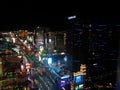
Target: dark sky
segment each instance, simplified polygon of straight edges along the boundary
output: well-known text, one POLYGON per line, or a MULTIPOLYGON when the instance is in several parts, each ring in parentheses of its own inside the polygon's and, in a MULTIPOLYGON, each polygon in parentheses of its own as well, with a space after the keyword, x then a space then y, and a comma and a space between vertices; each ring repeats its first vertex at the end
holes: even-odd
POLYGON ((45 3, 41 2, 36 2, 31 0, 27 1, 26 0, 22 1, 17 0, 13 2, 9 1, 5 1, 1 3, 4 3, 1 5, 0 16, 0 28, 3 29, 17 29, 21 27, 22 28, 28 28, 35 27, 39 25, 40 26, 52 26, 59 25, 57 26, 63 25, 66 20, 67 20, 67 16, 75 14, 78 10, 79 9, 75 8, 74 9, 70 6, 69 8, 67 4, 66 3, 66 7, 64 7, 60 4, 61 5, 57 4, 52 4, 48 2, 49 3, 43 2, 45 3))
POLYGON ((28 28, 35 27, 39 25, 40 26, 61 26, 65 24, 63 23, 67 20, 67 16, 73 15, 77 14, 80 18, 82 20, 100 20, 104 21, 106 20, 112 22, 120 21, 120 17, 119 10, 120 6, 118 5, 114 5, 106 3, 104 5, 102 1, 101 4, 98 2, 100 4, 95 4, 95 1, 94 4, 87 3, 85 2, 84 4, 79 2, 70 2, 72 3, 67 2, 63 4, 63 2, 61 2, 59 3, 58 1, 54 2, 47 2, 49 1, 43 2, 36 2, 31 0, 25 1, 27 0, 17 0, 12 2, 11 0, 4 0, 4 2, 0 3, 1 4, 0 11, 0 29, 17 29, 20 27, 24 28, 28 28))

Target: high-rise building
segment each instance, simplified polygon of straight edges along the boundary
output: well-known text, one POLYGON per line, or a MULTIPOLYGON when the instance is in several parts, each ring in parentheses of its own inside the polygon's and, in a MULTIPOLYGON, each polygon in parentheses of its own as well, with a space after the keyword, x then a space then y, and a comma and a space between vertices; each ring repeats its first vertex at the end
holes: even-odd
POLYGON ((78 18, 68 19, 67 36, 66 40, 67 42, 67 52, 72 56, 73 62, 73 67, 75 70, 73 71, 77 71, 79 68, 80 64, 85 63, 86 63, 89 68, 90 66, 90 69, 88 68, 86 69, 89 69, 91 74, 99 74, 105 72, 104 70, 107 70, 108 72, 112 71, 116 69, 116 61, 118 57, 118 48, 119 44, 118 43, 118 39, 117 37, 119 36, 118 31, 118 26, 115 25, 117 24, 111 23, 104 22, 104 23, 97 22, 93 21, 95 22, 82 21, 78 18), (95 71, 93 70, 94 66, 97 71, 95 71), (112 64, 112 69, 111 67, 112 64), (98 71, 99 70, 101 71, 98 71))
POLYGON ((59 53, 67 51, 65 50, 66 46, 66 32, 64 31, 56 31, 55 34, 55 47, 56 49, 59 53))
POLYGON ((111 24, 100 24, 96 23, 98 24, 93 24, 91 30, 89 30, 89 60, 92 62, 101 62, 106 60, 110 60, 117 59, 118 57, 118 53, 117 48, 118 50, 118 45, 117 32, 115 26, 111 24))
POLYGON ((85 63, 87 59, 88 55, 87 56, 88 52, 88 41, 87 37, 88 39, 87 35, 88 37, 88 32, 85 31, 87 30, 83 28, 84 26, 84 24, 80 22, 78 18, 76 17, 74 18, 68 18, 67 30, 66 45, 66 49, 67 53, 71 55, 73 60, 73 69, 74 67, 76 72, 77 71, 79 70, 79 67, 81 63, 85 63))
POLYGON ((64 31, 46 31, 45 34, 45 42, 46 50, 50 52, 48 53, 52 53, 50 54, 55 53, 60 53, 65 52, 66 46, 66 32, 64 31))

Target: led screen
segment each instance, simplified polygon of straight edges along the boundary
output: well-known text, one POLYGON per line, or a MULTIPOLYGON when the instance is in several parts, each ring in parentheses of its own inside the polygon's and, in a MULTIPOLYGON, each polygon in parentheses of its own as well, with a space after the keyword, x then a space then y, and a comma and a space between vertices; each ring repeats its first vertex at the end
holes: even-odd
POLYGON ((77 84, 82 83, 83 79, 82 81, 83 77, 81 76, 76 76, 75 79, 75 83, 77 84))

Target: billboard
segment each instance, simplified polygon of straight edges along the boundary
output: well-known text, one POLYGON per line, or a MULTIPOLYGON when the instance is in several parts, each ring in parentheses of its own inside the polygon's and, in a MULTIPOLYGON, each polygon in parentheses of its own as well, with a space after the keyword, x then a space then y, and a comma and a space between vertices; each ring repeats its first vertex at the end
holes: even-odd
POLYGON ((75 84, 79 84, 83 83, 83 76, 81 75, 77 76, 75 76, 75 84))

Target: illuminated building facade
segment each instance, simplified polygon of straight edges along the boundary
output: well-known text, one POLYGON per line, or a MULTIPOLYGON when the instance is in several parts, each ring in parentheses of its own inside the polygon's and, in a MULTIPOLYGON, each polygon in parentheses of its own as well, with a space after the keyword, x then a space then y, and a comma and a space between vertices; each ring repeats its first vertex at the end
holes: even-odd
POLYGON ((117 67, 118 52, 119 40, 118 41, 119 33, 119 25, 114 24, 116 23, 108 22, 104 22, 95 21, 97 22, 89 21, 82 21, 76 17, 76 18, 68 20, 67 35, 66 42, 67 40, 67 52, 72 56, 73 62, 73 66, 74 70, 72 71, 78 71, 79 67, 81 63, 86 63, 89 71, 90 72, 86 74, 88 75, 95 76, 105 73, 108 75, 106 79, 112 82, 113 81, 115 81, 115 78, 111 78, 112 76, 116 77, 115 71, 117 67), (107 74, 111 72, 113 73, 110 75, 107 74), (107 79, 108 78, 110 79, 107 79))
POLYGON ((83 63, 85 59, 86 61, 88 57, 89 61, 91 58, 92 62, 94 59, 98 61, 97 59, 101 60, 102 59, 106 59, 104 58, 109 59, 110 58, 114 59, 117 58, 118 41, 117 40, 118 35, 117 34, 117 30, 116 25, 110 24, 96 23, 90 22, 90 23, 86 21, 83 22, 76 18, 72 19, 71 21, 71 18, 68 22, 67 39, 67 50, 69 54, 73 56, 73 59, 78 59, 82 60, 83 63), (112 44, 113 42, 114 44, 114 45, 112 44), (90 53, 87 53, 88 52, 90 53))
POLYGON ((91 55, 90 59, 94 60, 94 59, 98 61, 98 60, 109 59, 116 59, 118 54, 117 53, 117 47, 118 49, 117 42, 118 44, 117 37, 117 32, 115 26, 114 26, 107 24, 93 24, 92 27, 92 29, 89 29, 89 42, 90 40, 89 44, 90 43, 89 47, 90 45, 89 49, 90 57, 91 55), (113 44, 114 42, 114 46, 113 44))
POLYGON ((36 47, 38 50, 38 57, 40 62, 43 58, 45 54, 46 44, 45 40, 46 40, 45 32, 48 31, 49 28, 45 27, 40 27, 38 26, 35 30, 35 38, 34 36, 35 40, 36 47))
POLYGON ((35 31, 35 43, 40 45, 44 43, 44 31, 45 31, 43 27, 40 27, 38 26, 35 31))
POLYGON ((19 30, 18 35, 20 38, 25 38, 27 36, 28 32, 28 30, 19 30))
POLYGON ((45 45, 46 49, 49 54, 58 53, 65 52, 66 46, 66 32, 64 31, 56 31, 52 32, 50 31, 46 31, 45 34, 45 45))
POLYGON ((105 64, 108 63, 110 63, 114 65, 113 68, 115 63, 110 62, 113 60, 115 61, 118 57, 118 34, 117 34, 118 32, 116 26, 117 25, 111 24, 105 24, 101 23, 103 24, 96 23, 98 24, 93 24, 89 30, 89 61, 93 64, 95 63, 104 64, 102 65, 108 67, 106 68, 111 68, 105 64))
POLYGON ((61 32, 57 31, 55 33, 55 46, 56 50, 60 53, 60 52, 64 52, 66 48, 66 32, 64 31, 59 31, 61 32))
POLYGON ((46 31, 45 34, 45 46, 47 54, 51 55, 53 52, 55 46, 54 42, 55 44, 55 33, 54 32, 46 31))
POLYGON ((85 64, 81 64, 80 66, 80 70, 76 72, 73 73, 73 81, 71 85, 71 87, 73 87, 71 90, 84 90, 85 79, 86 73, 86 65, 85 64), (73 88, 74 88, 75 89, 73 89, 73 88))
POLYGON ((118 52, 119 52, 118 48, 119 44, 118 40, 119 32, 117 28, 119 28, 115 25, 117 24, 112 23, 98 22, 96 23, 91 23, 88 25, 89 35, 88 39, 89 43, 89 47, 87 66, 88 64, 88 73, 86 74, 91 75, 89 76, 93 78, 91 78, 93 82, 99 82, 99 81, 103 82, 103 83, 107 81, 108 82, 110 82, 114 84, 115 86, 116 78, 116 73, 115 71, 117 70, 117 66, 118 52))

